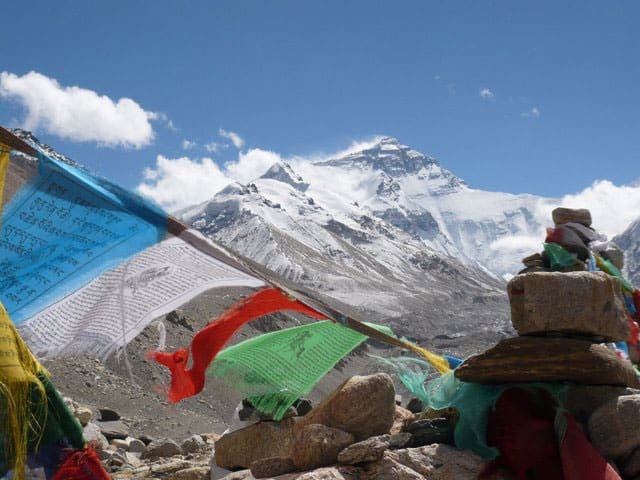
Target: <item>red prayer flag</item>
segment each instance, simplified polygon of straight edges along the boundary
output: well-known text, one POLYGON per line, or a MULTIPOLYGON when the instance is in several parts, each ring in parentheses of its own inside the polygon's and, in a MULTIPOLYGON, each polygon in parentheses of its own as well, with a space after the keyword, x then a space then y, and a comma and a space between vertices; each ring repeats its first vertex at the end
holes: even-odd
POLYGON ((286 310, 301 312, 319 320, 330 320, 329 318, 274 288, 267 288, 257 292, 237 303, 225 312, 216 320, 211 322, 194 336, 190 348, 192 355, 192 367, 188 370, 189 349, 180 349, 173 353, 152 351, 147 354, 147 358, 166 366, 171 372, 171 381, 168 397, 170 402, 175 403, 201 392, 204 386, 206 370, 218 354, 239 328, 251 320, 276 312, 286 310))

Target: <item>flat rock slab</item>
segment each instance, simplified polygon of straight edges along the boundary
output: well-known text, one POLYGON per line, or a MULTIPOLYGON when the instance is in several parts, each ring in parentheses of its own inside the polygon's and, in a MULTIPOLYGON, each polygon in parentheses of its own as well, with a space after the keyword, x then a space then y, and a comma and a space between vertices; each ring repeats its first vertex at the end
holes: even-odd
POLYGON ((585 340, 566 338, 516 337, 503 340, 495 346, 483 353, 469 358, 455 370, 456 377, 463 381, 488 384, 497 383, 510 383, 540 381, 552 382, 561 381, 592 385, 618 385, 636 388, 640 387, 640 382, 629 362, 625 362, 619 359, 616 354, 603 345, 595 344, 585 340))
POLYGON ((515 276, 508 284, 508 292, 511 305, 512 324, 520 335, 535 334, 546 332, 577 333, 601 337, 609 341, 625 341, 629 335, 629 324, 620 281, 616 278, 601 272, 533 272, 515 276))
POLYGON ((122 422, 123 421, 117 420, 119 421, 109 421, 103 422, 99 421, 95 423, 99 428, 102 433, 108 440, 117 439, 126 439, 129 435, 129 429, 127 425, 122 422))
POLYGON ((559 207, 552 211, 552 218, 555 224, 562 224, 575 222, 585 226, 590 227, 592 223, 592 219, 590 211, 587 209, 575 209, 559 207))

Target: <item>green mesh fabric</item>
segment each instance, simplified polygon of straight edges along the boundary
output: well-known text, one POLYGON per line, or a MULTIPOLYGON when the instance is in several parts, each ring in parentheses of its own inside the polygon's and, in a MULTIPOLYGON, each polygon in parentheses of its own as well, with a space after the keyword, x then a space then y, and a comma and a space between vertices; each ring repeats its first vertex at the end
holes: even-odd
POLYGON ((426 398, 427 394, 426 385, 428 380, 439 376, 433 367, 427 362, 421 359, 410 357, 400 357, 384 358, 373 354, 368 356, 380 362, 391 369, 394 374, 398 377, 406 388, 415 396, 420 399, 426 398))
POLYGON ((558 270, 575 265, 577 256, 569 252, 560 245, 556 243, 544 243, 544 251, 550 259, 550 265, 552 270, 558 270))
MULTIPOLYGON (((368 338, 367 337, 343 326, 329 321, 321 321, 306 325, 268 333, 247 340, 220 352, 208 371, 208 374, 221 378, 234 389, 248 398, 259 411, 272 415, 277 420, 281 419, 288 408, 299 398, 309 393, 318 381, 325 375, 343 358, 368 338)), ((394 335, 389 328, 371 324, 367 324, 388 334, 394 335)))
POLYGON ((452 407, 458 411, 459 417, 454 433, 455 445, 460 449, 469 449, 475 452, 487 460, 495 459, 500 453, 497 448, 488 446, 486 442, 486 433, 489 414, 494 409, 496 401, 505 390, 517 386, 523 388, 542 388, 549 392, 557 403, 561 406, 564 393, 568 385, 555 383, 529 383, 486 385, 460 381, 455 376, 453 371, 439 377, 433 378, 425 385, 424 380, 431 376, 430 368, 427 363, 417 359, 394 358, 392 359, 381 359, 386 365, 391 366, 407 389, 423 402, 424 407, 437 410, 452 407))

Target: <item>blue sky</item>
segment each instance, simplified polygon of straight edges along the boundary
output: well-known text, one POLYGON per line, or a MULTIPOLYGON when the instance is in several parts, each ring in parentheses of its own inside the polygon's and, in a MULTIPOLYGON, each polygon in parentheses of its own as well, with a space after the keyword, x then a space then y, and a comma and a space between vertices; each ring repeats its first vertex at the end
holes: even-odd
POLYGON ((194 162, 207 155, 219 165, 271 151, 284 157, 334 152, 379 134, 392 135, 416 149, 432 155, 475 188, 556 196, 580 191, 601 178, 621 185, 640 178, 640 33, 637 28, 640 6, 637 2, 387 1, 233 1, 150 2, 110 1, 11 2, 4 5, 0 37, 0 125, 34 127, 39 138, 98 172, 131 188, 141 183, 143 169, 155 166, 159 155, 167 161, 181 157, 194 162), (220 129, 237 134, 236 143, 220 135, 220 129), (219 144, 213 153, 205 150, 204 145, 219 144), (185 139, 198 145, 184 150, 185 139), (68 90, 74 85, 92 94, 68 90), (33 70, 37 77, 24 77, 33 70))

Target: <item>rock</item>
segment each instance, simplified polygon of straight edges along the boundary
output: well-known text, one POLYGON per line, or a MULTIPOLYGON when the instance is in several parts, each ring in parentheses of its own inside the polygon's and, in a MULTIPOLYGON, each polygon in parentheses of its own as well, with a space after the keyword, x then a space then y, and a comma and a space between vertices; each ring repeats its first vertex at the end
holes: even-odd
POLYGON ((413 442, 413 435, 404 431, 403 433, 394 434, 390 435, 389 444, 389 449, 398 449, 411 447, 413 442))
POLYGON ((556 225, 575 222, 583 225, 589 227, 591 226, 592 220, 590 212, 588 209, 573 209, 560 207, 552 210, 552 217, 553 221, 556 225))
POLYGON ((612 459, 627 456, 640 446, 640 430, 638 426, 640 422, 640 395, 627 395, 609 401, 599 407, 593 412, 588 421, 589 436, 593 445, 605 458, 612 459))
POLYGON ((112 445, 117 449, 123 449, 124 451, 128 451, 129 446, 129 442, 125 439, 114 439, 111 441, 111 445, 112 445))
POLYGON ((522 259, 522 262, 526 268, 527 267, 531 268, 534 267, 545 267, 542 255, 540 253, 536 253, 531 255, 530 255, 522 259))
POLYGON ((548 382, 561 381, 592 385, 617 385, 638 388, 640 383, 630 363, 620 360, 615 353, 605 346, 578 339, 564 338, 516 337, 503 340, 493 347, 481 354, 470 357, 455 370, 455 376, 460 380, 479 383, 504 383, 538 381, 548 382))
POLYGON ((82 426, 84 427, 88 424, 91 419, 92 415, 92 411, 89 408, 85 407, 78 407, 74 412, 75 417, 76 417, 82 426))
MULTIPOLYGON (((290 405, 283 415, 282 419, 291 418, 299 415, 295 407, 291 406, 290 405)), ((273 415, 260 412, 256 410, 255 413, 257 414, 259 421, 274 421, 273 415)))
POLYGON ((614 277, 601 272, 535 272, 515 276, 509 283, 507 288, 511 305, 511 319, 514 327, 520 335, 548 332, 580 333, 602 337, 610 341, 626 340, 629 335, 629 324, 620 281, 614 277))
POLYGON ((221 436, 221 435, 214 432, 211 432, 207 433, 203 433, 199 435, 208 443, 215 443, 221 436))
MULTIPOLYGON (((249 469, 245 469, 240 471, 234 472, 219 479, 222 480, 253 480, 254 478, 249 469)), ((211 480, 215 480, 217 479, 212 477, 211 480)))
POLYGON ((389 433, 390 429, 393 424, 396 410, 395 399, 395 391, 392 379, 388 374, 380 373, 372 375, 351 377, 327 397, 323 401, 304 417, 299 420, 297 428, 302 428, 306 425, 315 424, 321 424, 348 432, 353 434, 357 440, 362 440, 372 436, 389 433))
POLYGON ((415 397, 413 397, 408 403, 406 407, 406 409, 415 414, 415 413, 419 413, 421 412, 423 408, 423 404, 421 400, 415 397))
POLYGON ((400 463, 394 458, 389 456, 383 455, 383 458, 374 464, 367 466, 367 478, 372 478, 378 480, 425 480, 425 477, 408 467, 400 463))
POLYGON ((604 256, 612 262, 618 269, 622 271, 624 267, 624 252, 616 245, 610 242, 608 248, 603 252, 604 256))
MULTIPOLYGON (((416 478, 426 478, 430 480, 476 480, 486 464, 480 456, 470 451, 462 451, 450 446, 434 444, 427 446, 385 452, 381 463, 391 460, 410 469, 422 476, 416 478)), ((376 477, 381 479, 390 477, 376 477)))
POLYGON ((208 467, 192 467, 177 471, 170 476, 171 480, 209 480, 210 476, 210 471, 208 467))
POLYGON ((390 430, 390 434, 394 434, 406 431, 408 425, 414 421, 415 417, 413 413, 406 409, 397 405, 396 404, 393 424, 390 430))
POLYGON ((303 399, 298 399, 293 405, 296 409, 297 412, 299 416, 304 416, 311 411, 313 407, 311 402, 309 399, 301 398, 303 399))
POLYGON ((96 450, 99 452, 106 450, 109 445, 109 442, 105 436, 101 432, 99 426, 93 423, 88 423, 83 430, 83 435, 85 440, 89 443, 93 444, 96 450))
POLYGON ((196 453, 204 451, 208 448, 207 444, 200 435, 193 435, 186 439, 181 443, 181 447, 183 454, 196 453))
POLYGON ((188 330, 193 332, 194 328, 192 324, 193 322, 181 309, 177 309, 170 312, 165 316, 166 320, 176 325, 182 326, 188 330))
POLYGON ((292 477, 287 476, 277 480, 350 480, 355 477, 349 476, 344 476, 339 468, 331 467, 327 468, 323 468, 317 469, 313 471, 304 473, 300 475, 296 475, 292 477))
POLYGON ((640 448, 636 448, 622 463, 621 473, 627 478, 635 477, 640 474, 640 448))
POLYGON ((586 244, 599 240, 603 239, 604 237, 597 233, 593 228, 585 226, 579 223, 573 222, 563 224, 563 226, 570 229, 579 236, 582 241, 586 244))
POLYGON ((607 402, 618 397, 626 395, 640 394, 640 390, 616 386, 598 385, 569 385, 563 397, 562 402, 563 407, 581 422, 586 422, 595 409, 607 402))
POLYGON ((68 397, 63 397, 63 401, 65 404, 69 409, 69 410, 73 412, 79 408, 79 405, 72 398, 68 397))
POLYGON ((386 450, 389 449, 391 435, 383 435, 381 436, 371 437, 365 440, 353 444, 344 449, 338 454, 337 461, 342 464, 348 464, 352 465, 365 462, 375 461, 381 458, 386 450))
POLYGON ((215 444, 215 461, 218 466, 229 469, 247 468, 256 460, 273 457, 281 457, 286 458, 291 456, 291 448, 293 444, 295 419, 291 418, 280 422, 267 422, 257 423, 221 436, 215 444))
POLYGON ((96 422, 96 424, 100 429, 102 433, 108 440, 117 439, 126 439, 129 435, 129 429, 123 422, 119 421, 112 421, 102 422, 96 422))
POLYGON ((437 418, 435 419, 426 419, 416 421, 409 425, 407 431, 413 435, 413 446, 418 447, 437 443, 453 445, 453 430, 448 419, 444 418, 437 418))
POLYGON ((345 448, 354 442, 354 435, 338 429, 319 424, 309 424, 301 428, 296 430, 295 439, 291 457, 295 466, 302 471, 329 465, 336 463, 338 454, 345 448))
POLYGON ((143 453, 146 449, 146 445, 140 440, 134 438, 130 438, 129 441, 129 446, 128 451, 132 453, 143 453))
POLYGON ((174 440, 166 438, 162 438, 153 441, 147 446, 142 458, 147 459, 154 459, 173 456, 182 454, 182 451, 180 447, 174 440))
POLYGON ((141 434, 139 438, 145 445, 149 445, 153 440, 155 440, 154 438, 148 435, 144 434, 141 434))
POLYGON ((396 394, 395 397, 395 403, 397 406, 401 406, 402 404, 402 396, 398 394, 396 394))
POLYGON ((99 410, 100 416, 100 420, 101 422, 105 422, 116 421, 121 419, 121 416, 115 411, 111 409, 107 408, 100 408, 99 410))
POLYGON ((246 421, 252 417, 256 411, 253 407, 242 407, 238 412, 238 416, 241 421, 246 421))
POLYGON ((272 457, 270 458, 263 459, 252 462, 250 469, 252 474, 256 479, 263 478, 274 477, 295 471, 296 469, 291 458, 272 457))

